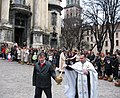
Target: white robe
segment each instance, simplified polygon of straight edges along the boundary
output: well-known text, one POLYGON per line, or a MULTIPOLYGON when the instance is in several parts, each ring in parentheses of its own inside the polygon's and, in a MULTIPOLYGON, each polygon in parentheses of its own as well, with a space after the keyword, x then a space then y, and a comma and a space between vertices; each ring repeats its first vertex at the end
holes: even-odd
POLYGON ((67 97, 68 98, 75 98, 75 92, 76 94, 75 90, 76 92, 75 86, 76 88, 76 82, 77 72, 73 70, 71 71, 70 71, 66 69, 65 68, 65 73, 64 78, 65 76, 64 80, 65 78, 65 94, 67 97))
POLYGON ((65 52, 61 52, 59 62, 59 71, 60 71, 64 72, 65 60, 66 59, 64 53, 65 52))
MULTIPOLYGON (((90 98, 97 98, 98 93, 97 90, 98 75, 93 65, 88 61, 87 61, 83 64, 80 62, 78 62, 74 64, 71 66, 70 67, 74 69, 78 74, 77 83, 78 94, 78 98, 89 98, 88 95, 88 90, 87 79, 87 75, 83 74, 83 69, 86 68, 88 69, 90 76, 90 98)), ((75 95, 75 87, 72 87, 75 86, 77 84, 74 84, 76 79, 76 76, 72 75, 67 72, 65 72, 65 77, 66 75, 67 81, 65 87, 68 87, 64 89, 67 91, 65 91, 65 95, 69 98, 76 98, 74 97, 75 95), (70 85, 69 84, 72 83, 71 85, 74 85, 72 86, 68 86, 70 85), (70 88, 70 90, 67 90, 67 88, 70 88)))

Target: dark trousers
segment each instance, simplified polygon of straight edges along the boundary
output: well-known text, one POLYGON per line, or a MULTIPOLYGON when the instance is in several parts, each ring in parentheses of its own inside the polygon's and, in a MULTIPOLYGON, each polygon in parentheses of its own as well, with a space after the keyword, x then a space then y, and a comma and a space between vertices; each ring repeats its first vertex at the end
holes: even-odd
POLYGON ((47 88, 42 88, 36 87, 35 90, 35 97, 33 98, 42 98, 42 92, 43 90, 47 98, 52 98, 52 96, 51 87, 47 88))
POLYGON ((111 74, 112 76, 112 70, 110 69, 106 69, 105 72, 108 77, 110 77, 111 74))

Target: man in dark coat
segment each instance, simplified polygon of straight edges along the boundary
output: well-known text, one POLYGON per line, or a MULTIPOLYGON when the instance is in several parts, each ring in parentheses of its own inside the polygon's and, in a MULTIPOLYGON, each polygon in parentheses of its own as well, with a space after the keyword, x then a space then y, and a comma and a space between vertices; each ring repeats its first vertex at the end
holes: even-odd
POLYGON ((63 80, 58 79, 56 76, 55 70, 54 69, 50 62, 45 60, 45 58, 46 58, 44 53, 40 53, 38 57, 38 62, 35 64, 33 74, 33 86, 35 86, 35 97, 33 98, 41 98, 42 96, 42 91, 44 91, 47 97, 48 98, 52 98, 51 85, 51 77, 58 83, 62 81, 63 80))
POLYGON ((112 63, 112 68, 113 74, 113 78, 116 79, 118 78, 118 72, 119 62, 116 54, 113 54, 112 63))
POLYGON ((104 60, 105 64, 105 74, 106 74, 108 78, 108 82, 109 80, 111 83, 112 79, 111 77, 112 73, 112 59, 109 52, 108 52, 104 60))

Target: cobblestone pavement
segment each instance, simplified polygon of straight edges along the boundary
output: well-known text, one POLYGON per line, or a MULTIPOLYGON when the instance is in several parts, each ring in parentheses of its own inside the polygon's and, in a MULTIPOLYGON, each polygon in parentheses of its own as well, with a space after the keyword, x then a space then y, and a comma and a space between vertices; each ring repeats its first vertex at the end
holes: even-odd
MULTIPOLYGON (((16 62, 9 62, 5 60, 0 60, 0 98, 34 98, 34 87, 32 85, 32 78, 33 66, 29 65, 23 65, 19 64, 16 62)), ((99 80, 98 87, 99 94, 99 98, 120 98, 120 89, 119 87, 115 87, 113 83, 112 82, 102 81, 104 80, 99 80)), ((63 83, 61 85, 57 85, 53 80, 52 84, 53 92, 53 98, 66 98, 64 94, 64 80, 63 83)), ((46 98, 43 92, 43 97, 41 98, 46 98)))

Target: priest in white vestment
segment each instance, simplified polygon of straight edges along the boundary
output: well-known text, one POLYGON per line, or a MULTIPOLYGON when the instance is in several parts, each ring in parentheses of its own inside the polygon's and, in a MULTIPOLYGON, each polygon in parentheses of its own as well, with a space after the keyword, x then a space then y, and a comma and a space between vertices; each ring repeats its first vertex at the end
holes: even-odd
POLYGON ((97 95, 98 95, 97 88, 98 78, 98 74, 95 69, 93 65, 88 60, 87 62, 85 54, 82 54, 80 57, 80 61, 75 63, 76 64, 70 65, 68 66, 71 67, 73 69, 74 69, 75 72, 71 72, 73 73, 69 72, 66 68, 65 73, 65 77, 66 81, 65 84, 66 82, 65 87, 65 94, 67 97, 68 98, 77 98, 75 97, 76 87, 75 87, 77 84, 77 90, 78 98, 98 98, 97 95), (75 82, 76 80, 77 77, 77 82, 75 82))
POLYGON ((65 54, 65 50, 63 50, 60 55, 59 64, 59 70, 60 72, 64 72, 64 67, 62 67, 66 65, 65 61, 66 59, 65 54))

